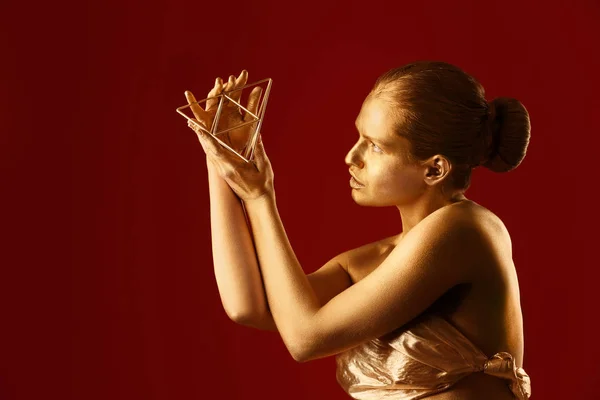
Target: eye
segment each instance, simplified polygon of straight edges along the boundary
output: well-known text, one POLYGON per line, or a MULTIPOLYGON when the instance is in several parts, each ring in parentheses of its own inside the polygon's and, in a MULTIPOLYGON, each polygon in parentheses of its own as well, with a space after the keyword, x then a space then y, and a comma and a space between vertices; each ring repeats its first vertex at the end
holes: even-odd
POLYGON ((382 149, 378 147, 375 143, 371 142, 370 143, 371 147, 373 148, 375 152, 379 153, 383 153, 382 149))

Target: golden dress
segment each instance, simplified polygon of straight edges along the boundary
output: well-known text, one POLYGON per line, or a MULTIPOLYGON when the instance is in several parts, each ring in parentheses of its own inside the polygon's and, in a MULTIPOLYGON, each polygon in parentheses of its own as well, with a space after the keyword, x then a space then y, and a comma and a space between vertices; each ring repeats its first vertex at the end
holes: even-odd
POLYGON ((414 400, 424 398, 448 389, 462 378, 479 371, 505 380, 516 399, 527 400, 531 395, 531 386, 529 377, 522 368, 516 366, 512 355, 507 352, 500 352, 489 358, 456 328, 439 314, 422 315, 404 327, 378 338, 367 342, 336 355, 336 375, 339 385, 354 399, 368 400, 385 399, 414 400))

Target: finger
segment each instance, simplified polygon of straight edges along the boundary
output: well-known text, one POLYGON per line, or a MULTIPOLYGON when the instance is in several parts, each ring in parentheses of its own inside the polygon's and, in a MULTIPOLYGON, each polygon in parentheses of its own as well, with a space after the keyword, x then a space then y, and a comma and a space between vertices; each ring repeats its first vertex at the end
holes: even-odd
POLYGON ((215 100, 210 98, 214 96, 216 88, 218 84, 219 80, 219 78, 216 78, 215 81, 213 88, 209 91, 207 95, 206 108, 207 111, 213 107, 215 102, 215 100))
POLYGON ((185 96, 196 119, 203 122, 207 120, 208 114, 197 102, 197 101, 191 91, 185 91, 185 96))
POLYGON ((207 111, 212 109, 212 108, 218 104, 218 100, 220 100, 215 96, 217 96, 222 93, 223 87, 223 83, 222 79, 219 77, 215 79, 215 84, 213 88, 208 94, 207 96, 209 99, 208 98, 206 104, 206 109, 207 111))
POLYGON ((230 75, 227 83, 224 90, 226 92, 228 92, 234 89, 235 87, 235 83, 236 79, 234 75, 230 75))
MULTIPOLYGON (((235 81, 234 89, 238 89, 246 85, 248 77, 248 73, 246 70, 242 70, 242 71, 238 77, 235 81)), ((240 102, 240 99, 242 94, 242 90, 236 90, 230 97, 237 102, 240 102)))
MULTIPOLYGON (((262 89, 260 86, 256 86, 249 95, 247 109, 255 115, 257 115, 257 111, 259 103, 260 98, 262 93, 262 89)), ((245 117, 244 115, 244 120, 247 121, 251 119, 252 118, 250 114, 246 113, 245 117)))
POLYGON ((190 118, 188 121, 188 126, 190 126, 190 123, 193 122, 200 124, 203 128, 207 130, 209 129, 207 124, 206 122, 202 120, 198 120, 195 118, 190 118))
MULTIPOLYGON (((234 75, 230 75, 226 84, 223 90, 223 93, 227 93, 229 96, 229 92, 233 90, 235 87, 235 77, 234 75)), ((227 100, 229 99, 224 98, 224 105, 228 105, 231 103, 227 100)))

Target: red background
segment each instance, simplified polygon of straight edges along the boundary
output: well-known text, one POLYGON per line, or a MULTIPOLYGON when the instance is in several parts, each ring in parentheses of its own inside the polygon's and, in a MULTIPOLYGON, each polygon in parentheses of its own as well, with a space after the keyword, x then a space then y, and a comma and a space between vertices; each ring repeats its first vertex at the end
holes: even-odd
POLYGON ((0 83, 3 258, 0 281, 0 400, 35 399, 314 399, 347 399, 336 383, 333 357, 298 365, 291 357, 277 334, 242 327, 228 320, 221 306, 212 270, 207 175, 202 147, 175 108, 185 103, 184 90, 193 90, 199 98, 211 88, 214 78, 249 70, 251 82, 270 76, 274 81, 263 130, 264 145, 274 167, 278 206, 292 245, 305 271, 310 273, 340 251, 399 232, 401 222, 395 208, 359 208, 351 198, 344 156, 358 137, 353 124, 362 102, 379 73, 418 59, 441 60, 456 64, 481 81, 489 97, 510 96, 521 100, 531 114, 532 138, 526 158, 519 168, 505 175, 478 168, 467 196, 499 214, 511 233, 521 292, 525 327, 525 368, 532 380, 533 399, 596 399, 600 374, 598 324, 597 204, 592 194, 598 178, 598 58, 600 4, 594 1, 410 2, 308 2, 293 4, 263 1, 209 3, 188 1, 31 3, 2 2, 0 14, 2 19, 0 83))

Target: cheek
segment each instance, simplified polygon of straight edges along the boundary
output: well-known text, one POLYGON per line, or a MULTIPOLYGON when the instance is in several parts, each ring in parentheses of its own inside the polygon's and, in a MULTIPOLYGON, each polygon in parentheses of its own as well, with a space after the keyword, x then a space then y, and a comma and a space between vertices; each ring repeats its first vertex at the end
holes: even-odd
POLYGON ((377 183, 377 189, 380 193, 392 195, 401 194, 408 194, 419 190, 421 186, 421 181, 418 172, 406 166, 391 166, 387 168, 382 168, 377 171, 378 176, 377 183))

